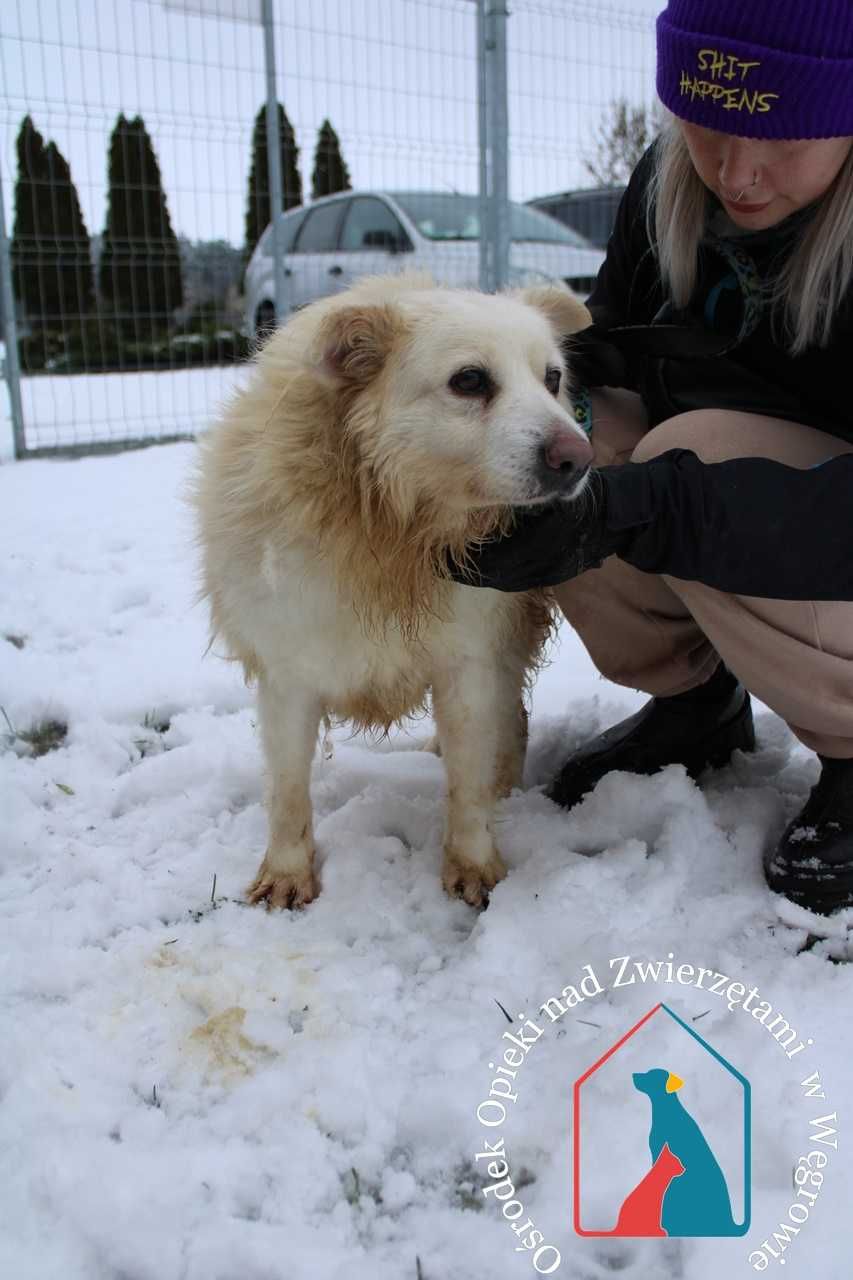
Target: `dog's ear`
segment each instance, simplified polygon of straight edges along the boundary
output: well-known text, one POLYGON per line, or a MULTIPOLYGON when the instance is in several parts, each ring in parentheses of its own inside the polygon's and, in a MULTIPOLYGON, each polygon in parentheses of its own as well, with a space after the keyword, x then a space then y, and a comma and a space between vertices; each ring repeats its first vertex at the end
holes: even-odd
POLYGON ((321 327, 315 349, 315 356, 322 374, 334 381, 364 386, 378 375, 404 325, 399 312, 392 306, 385 304, 370 305, 356 304, 331 311, 321 327))
POLYGON ((543 285, 530 287, 519 291, 517 295, 522 301, 544 314, 559 337, 564 337, 584 329, 592 324, 592 317, 584 304, 567 289, 556 286, 543 285))

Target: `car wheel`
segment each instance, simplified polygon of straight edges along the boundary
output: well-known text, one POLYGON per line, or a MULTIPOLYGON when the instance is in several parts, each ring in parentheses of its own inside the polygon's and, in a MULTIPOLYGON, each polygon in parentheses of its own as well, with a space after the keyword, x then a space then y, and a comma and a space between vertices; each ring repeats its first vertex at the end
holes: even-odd
POLYGON ((268 301, 263 301, 258 306, 255 316, 255 336, 259 343, 265 342, 276 327, 275 305, 268 301))

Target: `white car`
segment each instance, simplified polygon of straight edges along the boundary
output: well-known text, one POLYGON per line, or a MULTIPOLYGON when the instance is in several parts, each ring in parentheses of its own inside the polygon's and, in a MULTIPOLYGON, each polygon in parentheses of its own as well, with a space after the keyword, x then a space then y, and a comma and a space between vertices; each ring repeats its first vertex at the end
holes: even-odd
MULTIPOLYGON (((383 192, 347 192, 329 196, 281 215, 280 233, 285 257, 286 310, 293 311, 313 301, 351 286, 360 276, 410 270, 427 270, 437 283, 477 288, 479 279, 479 201, 477 196, 425 191, 383 192)), ((529 206, 511 203, 510 285, 563 281, 582 298, 588 296, 605 255, 565 224, 529 206)), ((246 332, 252 336, 271 328, 275 321, 275 279, 271 223, 258 241, 245 273, 246 332)))

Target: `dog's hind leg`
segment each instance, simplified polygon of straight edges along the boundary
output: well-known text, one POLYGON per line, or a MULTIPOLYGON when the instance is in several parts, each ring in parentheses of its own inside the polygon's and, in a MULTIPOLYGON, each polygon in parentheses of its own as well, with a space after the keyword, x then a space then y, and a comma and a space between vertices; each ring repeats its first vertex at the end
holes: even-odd
POLYGON ((520 716, 520 676, 517 682, 506 668, 485 659, 454 664, 452 669, 436 673, 433 680, 433 708, 448 778, 448 802, 442 881, 448 893, 461 896, 473 906, 485 906, 489 890, 506 875, 506 867, 496 847, 492 830, 493 812, 500 788, 504 793, 519 781, 523 755, 523 725, 520 716))
POLYGON ((270 777, 270 792, 268 804, 269 842, 264 859, 247 893, 250 903, 265 900, 274 907, 299 907, 313 900, 319 892, 313 868, 314 851, 310 789, 311 767, 323 708, 317 693, 294 684, 279 686, 264 671, 258 679, 258 700, 263 744, 270 777))

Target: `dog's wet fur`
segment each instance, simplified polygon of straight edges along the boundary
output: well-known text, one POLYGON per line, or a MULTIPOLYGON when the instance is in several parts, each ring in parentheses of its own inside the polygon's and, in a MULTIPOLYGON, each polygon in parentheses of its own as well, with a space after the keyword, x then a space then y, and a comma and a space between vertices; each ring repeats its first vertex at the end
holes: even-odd
POLYGON ((317 896, 309 780, 319 726, 325 717, 384 732, 409 715, 431 706, 447 774, 448 798, 442 879, 446 890, 480 906, 506 871, 492 832, 494 803, 520 783, 528 730, 524 700, 554 620, 550 596, 539 592, 509 594, 457 584, 446 576, 447 553, 464 562, 466 547, 512 528, 512 506, 578 496, 584 486, 592 450, 570 411, 563 339, 591 323, 587 310, 571 293, 547 286, 499 296, 436 287, 424 277, 376 277, 297 312, 256 354, 248 382, 201 445, 193 491, 212 632, 257 684, 261 731, 270 781, 268 846, 248 899, 283 907, 303 906, 317 896))

